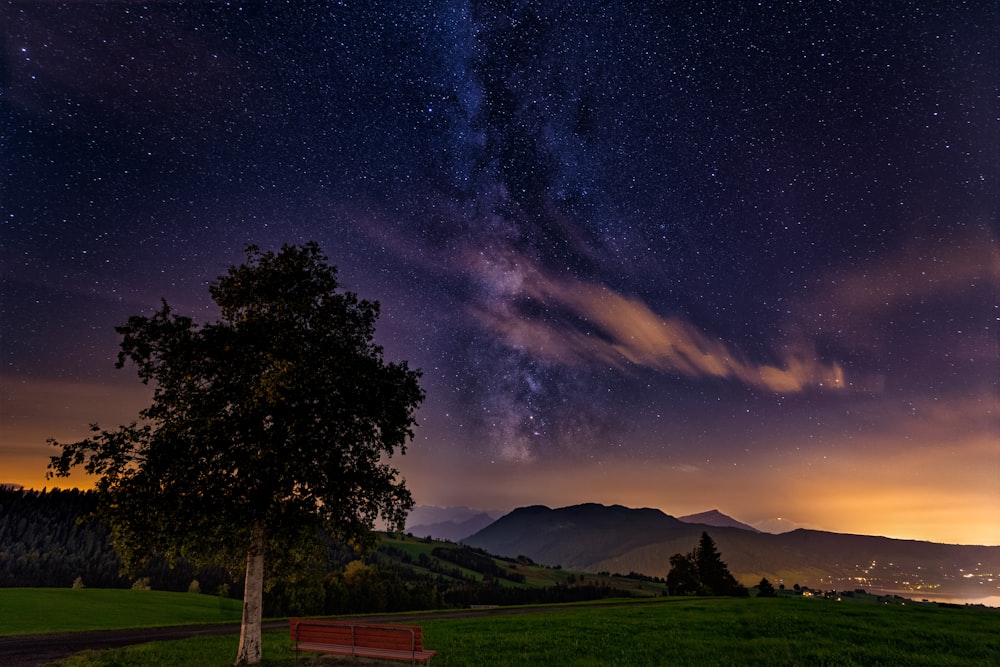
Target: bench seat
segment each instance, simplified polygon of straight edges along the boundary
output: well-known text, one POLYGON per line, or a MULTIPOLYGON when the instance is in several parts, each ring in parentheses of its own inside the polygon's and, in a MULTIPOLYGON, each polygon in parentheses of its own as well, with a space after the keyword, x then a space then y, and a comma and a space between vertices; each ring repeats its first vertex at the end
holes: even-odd
POLYGON ((418 626, 344 622, 329 620, 292 618, 290 622, 290 637, 295 651, 408 661, 413 664, 429 662, 438 651, 424 649, 422 643, 422 629, 418 626))

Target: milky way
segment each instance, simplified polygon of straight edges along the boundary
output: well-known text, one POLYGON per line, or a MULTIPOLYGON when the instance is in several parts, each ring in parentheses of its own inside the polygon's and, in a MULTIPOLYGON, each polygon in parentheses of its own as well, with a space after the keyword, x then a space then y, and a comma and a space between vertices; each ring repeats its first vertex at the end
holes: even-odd
POLYGON ((998 362, 998 11, 987 2, 792 3, 739 7, 692 2, 614 7, 582 2, 258 3, 12 3, 5 10, 2 232, 2 478, 27 485, 43 485, 47 438, 81 436, 88 422, 127 423, 145 398, 129 371, 114 371, 115 325, 166 300, 203 322, 216 316, 206 288, 251 243, 267 248, 316 239, 350 290, 383 303, 378 335, 388 354, 421 368, 428 397, 411 453, 398 462, 420 502, 505 509, 520 504, 595 501, 653 505, 678 515, 717 506, 749 522, 790 514, 806 525, 955 541, 999 543, 998 362), (839 492, 804 483, 837 477, 839 492))

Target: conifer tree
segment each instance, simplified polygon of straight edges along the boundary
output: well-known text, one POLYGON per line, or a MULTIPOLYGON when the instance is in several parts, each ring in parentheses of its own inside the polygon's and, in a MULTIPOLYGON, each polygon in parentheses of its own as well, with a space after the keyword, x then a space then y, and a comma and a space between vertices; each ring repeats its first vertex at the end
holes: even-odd
POLYGON ((777 593, 772 583, 765 577, 761 579, 760 583, 758 585, 758 590, 757 597, 776 597, 777 593))

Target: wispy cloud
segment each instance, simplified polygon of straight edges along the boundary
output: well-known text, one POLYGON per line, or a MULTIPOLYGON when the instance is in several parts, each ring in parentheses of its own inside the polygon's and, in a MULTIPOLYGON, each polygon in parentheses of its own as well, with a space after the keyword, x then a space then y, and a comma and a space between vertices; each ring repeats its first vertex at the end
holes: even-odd
POLYGON ((788 346, 779 353, 780 364, 753 363, 736 348, 676 316, 660 316, 641 300, 621 294, 603 285, 561 276, 545 270, 526 257, 511 253, 489 255, 479 252, 466 257, 466 268, 482 285, 483 297, 471 310, 476 319, 509 345, 557 363, 609 365, 623 369, 632 364, 691 377, 732 379, 757 388, 783 393, 798 392, 810 387, 844 387, 846 381, 840 364, 823 362, 807 344, 788 346))
POLYGON ((995 296, 1000 285, 1000 252, 996 238, 985 226, 964 233, 960 231, 948 236, 916 236, 883 257, 829 277, 825 284, 794 310, 787 327, 799 335, 818 336, 839 336, 849 334, 851 346, 877 347, 884 339, 879 334, 888 320, 898 319, 900 311, 915 311, 934 299, 952 300, 981 292, 995 296))

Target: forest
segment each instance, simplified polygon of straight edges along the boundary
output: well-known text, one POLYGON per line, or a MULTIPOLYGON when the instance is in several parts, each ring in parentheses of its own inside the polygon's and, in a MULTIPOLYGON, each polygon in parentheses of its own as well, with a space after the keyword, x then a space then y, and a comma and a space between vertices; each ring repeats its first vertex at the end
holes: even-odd
POLYGON ((73 489, 23 490, 0 486, 0 587, 70 587, 74 585, 102 588, 127 588, 135 585, 142 586, 145 579, 154 582, 157 589, 175 591, 188 591, 195 580, 203 592, 216 592, 225 584, 235 596, 235 581, 221 568, 196 570, 184 561, 169 566, 164 559, 155 560, 129 578, 123 571, 122 564, 110 542, 107 528, 93 517, 97 504, 96 492, 73 489))
MULTIPOLYGON (((521 568, 545 569, 524 563, 526 559, 505 561, 478 549, 451 543, 432 543, 411 537, 409 543, 427 548, 416 555, 387 540, 374 552, 363 554, 328 539, 326 571, 310 575, 296 573, 272 583, 264 598, 266 615, 366 613, 488 605, 563 602, 633 595, 642 582, 637 579, 592 576, 589 582, 567 572, 545 583, 527 583, 521 568)), ((79 587, 114 588, 147 587, 159 590, 188 591, 242 598, 242 580, 219 567, 196 569, 184 560, 170 565, 162 558, 127 576, 109 538, 108 529, 93 516, 98 500, 96 492, 58 489, 36 491, 0 487, 0 587, 79 587)))

